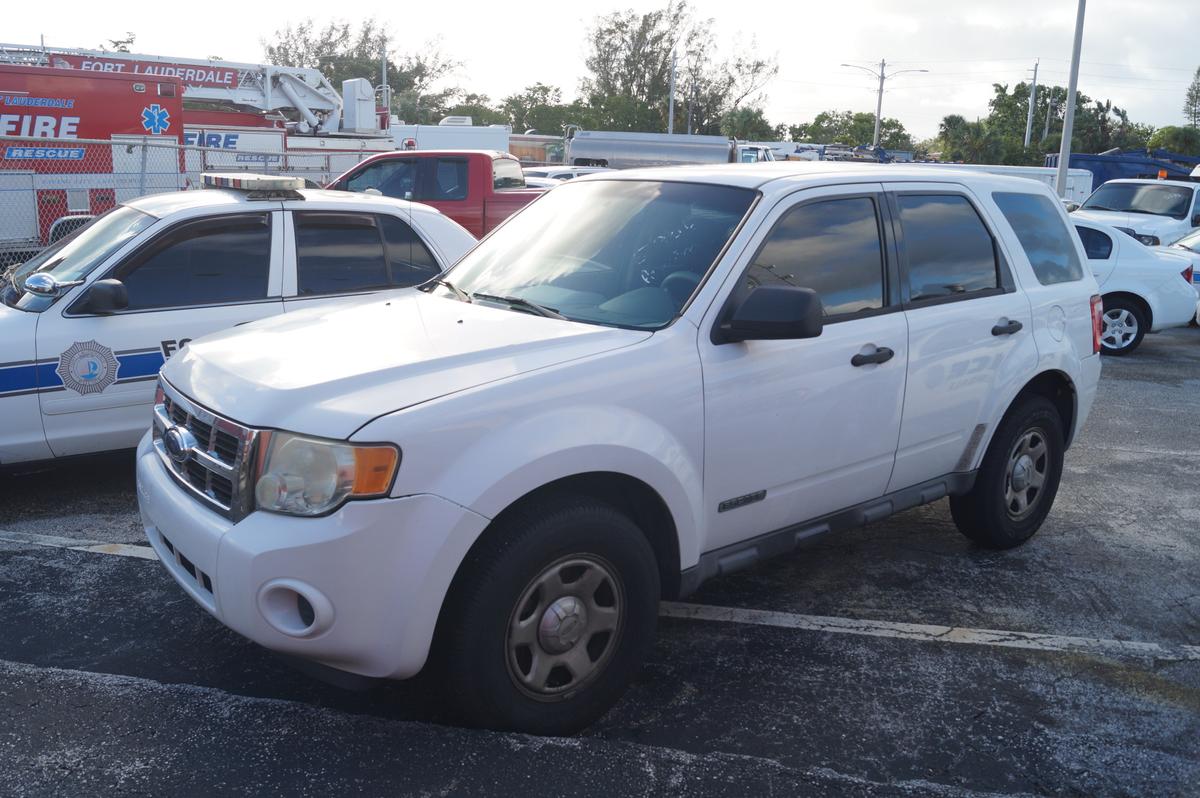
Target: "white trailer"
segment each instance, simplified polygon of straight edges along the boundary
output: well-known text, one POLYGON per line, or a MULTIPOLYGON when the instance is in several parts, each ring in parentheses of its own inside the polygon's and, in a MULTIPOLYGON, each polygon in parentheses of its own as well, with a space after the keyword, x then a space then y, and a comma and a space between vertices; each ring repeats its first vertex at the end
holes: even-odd
MULTIPOLYGON (((987 164, 922 163, 909 165, 926 166, 932 168, 955 168, 976 170, 995 174, 1029 178, 1043 183, 1054 189, 1056 185, 1057 169, 1053 167, 1002 165, 987 164)), ((1093 175, 1090 170, 1079 168, 1068 169, 1066 200, 1081 203, 1091 195, 1093 188, 1093 175)))
POLYGON ((444 117, 437 125, 414 125, 394 123, 388 128, 397 149, 409 150, 485 149, 505 152, 509 150, 511 128, 505 125, 475 126, 471 117, 444 117))

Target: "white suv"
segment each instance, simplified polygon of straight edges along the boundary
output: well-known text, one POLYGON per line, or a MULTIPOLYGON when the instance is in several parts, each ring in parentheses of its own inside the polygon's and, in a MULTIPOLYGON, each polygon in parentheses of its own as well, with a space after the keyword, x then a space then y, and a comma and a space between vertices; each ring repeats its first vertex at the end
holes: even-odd
POLYGON ((337 312, 262 322, 193 343, 164 366, 152 430, 138 448, 138 490, 147 537, 183 590, 219 620, 264 646, 343 673, 405 679, 432 662, 465 721, 556 734, 582 728, 616 701, 651 646, 660 597, 686 595, 707 579, 794 549, 798 542, 949 496, 958 529, 982 546, 1007 548, 1029 539, 1052 509, 1066 449, 1089 413, 1099 375, 1099 297, 1078 239, 1053 193, 1034 181, 978 173, 819 163, 780 163, 617 172, 567 181, 507 221, 438 281, 419 291, 337 312))

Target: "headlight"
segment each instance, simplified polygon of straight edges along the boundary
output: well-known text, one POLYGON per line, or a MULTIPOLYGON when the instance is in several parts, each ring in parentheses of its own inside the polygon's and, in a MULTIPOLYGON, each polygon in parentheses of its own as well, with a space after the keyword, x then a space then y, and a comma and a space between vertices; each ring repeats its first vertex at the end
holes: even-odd
POLYGON ((1160 246, 1160 239, 1156 236, 1145 234, 1135 234, 1135 237, 1143 244, 1147 246, 1160 246))
POLYGON ((311 438, 283 432, 272 432, 269 436, 255 486, 257 509, 302 516, 316 516, 332 511, 349 499, 385 496, 391 485, 400 460, 400 452, 396 447, 388 445, 361 445, 311 438))

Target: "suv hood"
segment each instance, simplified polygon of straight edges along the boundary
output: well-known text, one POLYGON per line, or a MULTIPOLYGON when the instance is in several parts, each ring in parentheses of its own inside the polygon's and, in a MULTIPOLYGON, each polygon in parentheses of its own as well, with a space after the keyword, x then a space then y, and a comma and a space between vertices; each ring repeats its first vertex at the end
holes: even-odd
POLYGON ((161 374, 182 393, 216 412, 249 426, 281 429, 343 440, 374 418, 433 399, 520 374, 636 343, 649 337, 651 333, 558 320, 411 291, 403 291, 358 302, 289 313, 193 341, 165 364, 161 374))
POLYGON ((1100 223, 1134 230, 1138 234, 1158 236, 1164 243, 1168 243, 1167 239, 1172 239, 1179 236, 1187 229, 1186 220, 1178 220, 1170 217, 1147 214, 1112 211, 1100 211, 1080 209, 1073 212, 1071 216, 1100 223))

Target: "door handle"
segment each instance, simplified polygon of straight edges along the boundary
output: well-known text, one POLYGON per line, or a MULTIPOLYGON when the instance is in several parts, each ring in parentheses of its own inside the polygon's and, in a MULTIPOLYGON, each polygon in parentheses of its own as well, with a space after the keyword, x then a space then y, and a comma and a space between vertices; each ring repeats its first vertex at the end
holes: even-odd
POLYGON ((894 357, 894 351, 886 347, 877 347, 873 353, 867 354, 857 354, 852 357, 851 362, 852 366, 859 367, 871 364, 881 364, 886 362, 894 357))
POLYGON ((999 323, 992 327, 991 333, 993 336, 1012 335, 1019 331, 1023 328, 1023 324, 1019 321, 1015 320, 1008 320, 1003 323, 999 323))

